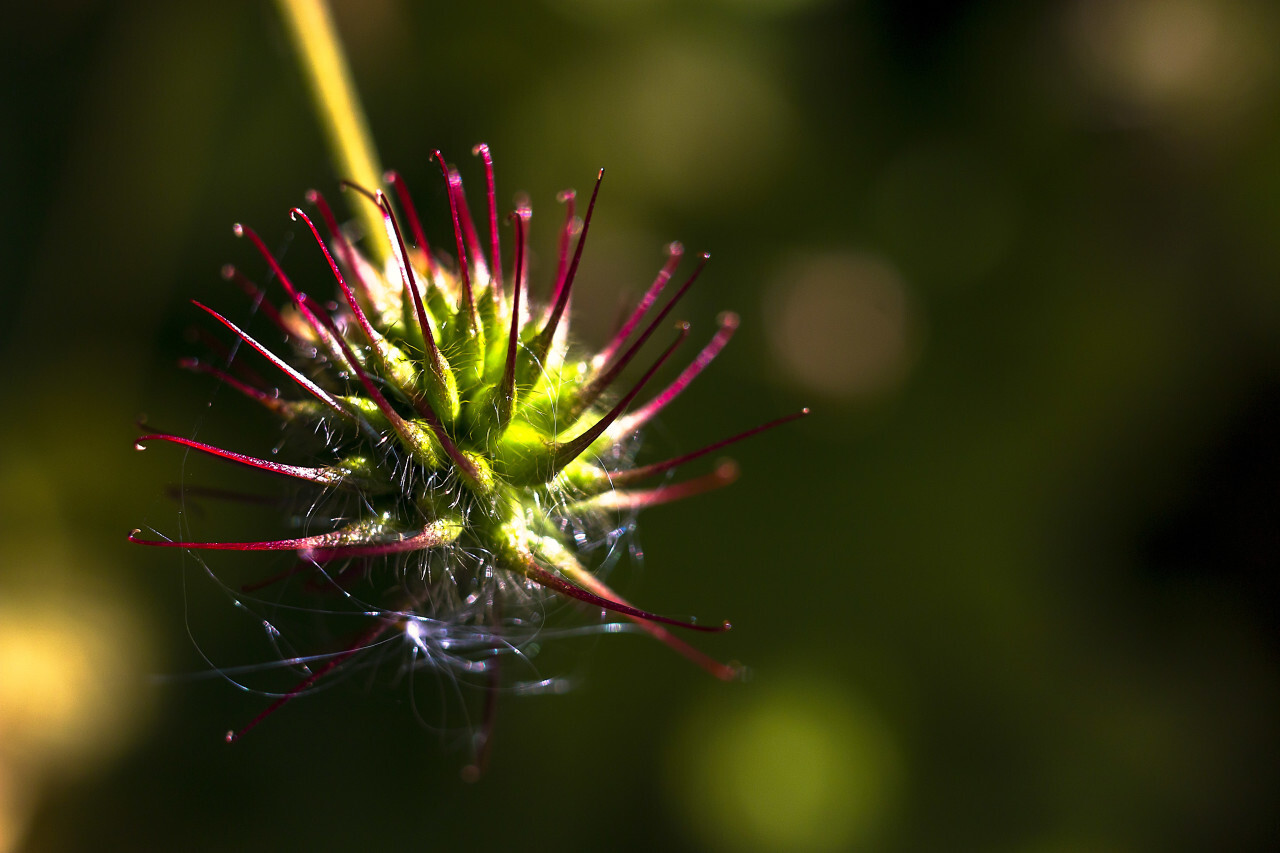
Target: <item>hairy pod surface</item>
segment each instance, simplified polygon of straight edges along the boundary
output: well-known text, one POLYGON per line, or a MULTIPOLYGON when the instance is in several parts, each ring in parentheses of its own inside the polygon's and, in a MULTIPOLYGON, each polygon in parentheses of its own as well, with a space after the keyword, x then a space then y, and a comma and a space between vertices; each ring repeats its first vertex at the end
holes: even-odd
POLYGON ((440 162, 447 184, 456 255, 432 252, 403 179, 391 172, 384 177, 399 201, 398 213, 384 192, 344 184, 359 204, 377 205, 394 253, 380 270, 344 234, 326 200, 316 191, 306 195, 328 236, 299 207, 290 213, 312 236, 338 287, 335 302, 320 301, 297 288, 254 230, 236 224, 235 233, 251 241, 284 294, 281 307, 235 268, 223 274, 253 298, 286 343, 267 347, 214 309, 195 303, 226 334, 262 359, 280 384, 273 387, 256 372, 189 358, 182 366, 215 376, 294 427, 324 434, 324 458, 291 464, 162 433, 143 435, 138 447, 162 441, 295 481, 318 501, 347 497, 341 522, 291 538, 255 541, 186 541, 130 535, 141 544, 199 550, 294 552, 298 571, 312 572, 340 590, 368 572, 385 572, 395 590, 368 608, 369 627, 276 701, 230 740, 391 632, 400 632, 435 667, 496 673, 498 659, 526 647, 540 632, 538 603, 550 595, 575 600, 656 637, 718 678, 734 679, 739 668, 712 660, 667 629, 722 632, 729 623, 705 625, 669 618, 633 606, 607 586, 581 558, 580 545, 589 529, 606 529, 639 510, 712 490, 736 480, 737 466, 723 461, 709 473, 680 482, 661 482, 662 475, 724 446, 807 413, 801 411, 671 460, 640 467, 630 466, 642 427, 686 388, 718 354, 737 328, 737 315, 725 313, 710 341, 667 387, 637 403, 649 382, 690 333, 688 324, 677 324, 655 354, 639 358, 651 336, 673 326, 668 315, 701 274, 707 255, 672 294, 666 295, 684 250, 674 242, 651 287, 611 340, 597 353, 582 353, 569 335, 571 297, 602 179, 601 169, 583 219, 576 219, 572 192, 559 197, 568 210, 560 233, 557 271, 544 304, 533 305, 527 280, 529 209, 523 205, 508 216, 515 242, 510 274, 504 275, 489 150, 480 144, 488 179, 489 245, 481 244, 456 170, 440 162), (618 379, 637 361, 639 380, 619 390, 618 379))

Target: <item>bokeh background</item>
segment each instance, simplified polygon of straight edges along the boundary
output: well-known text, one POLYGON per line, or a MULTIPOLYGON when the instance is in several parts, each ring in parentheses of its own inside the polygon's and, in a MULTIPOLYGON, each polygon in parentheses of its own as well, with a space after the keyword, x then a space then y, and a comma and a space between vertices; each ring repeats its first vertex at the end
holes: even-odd
MULTIPOLYGON (((0 98, 3 416, 0 429, 0 850, 658 849, 699 851, 980 850, 1038 853, 1276 849, 1280 740, 1276 574, 1280 525, 1280 10, 1266 0, 929 0, 549 0, 501 3, 338 2, 336 11, 384 163, 402 170, 442 236, 444 195, 428 151, 440 146, 480 186, 470 146, 486 140, 496 153, 500 198, 529 193, 545 283, 559 188, 587 188, 597 166, 609 168, 581 277, 578 330, 600 342, 623 297, 645 287, 671 238, 715 257, 682 311, 701 336, 725 307, 742 313, 742 330, 721 359, 651 432, 653 458, 688 449, 807 404, 813 416, 735 449, 744 477, 730 490, 647 513, 638 533, 646 560, 622 576, 624 591, 655 611, 733 618, 735 630, 698 645, 752 666, 750 683, 722 685, 652 641, 624 634, 548 650, 547 666, 578 684, 566 695, 514 698, 501 705, 491 772, 474 786, 458 781, 466 751, 416 721, 393 665, 362 673, 289 707, 234 747, 221 740, 266 704, 203 671, 269 660, 261 626, 239 617, 182 555, 128 546, 131 527, 176 531, 180 453, 132 450, 136 420, 261 451, 271 435, 206 378, 180 374, 174 361, 195 350, 193 296, 244 318, 249 310, 217 274, 229 260, 260 276, 259 262, 229 228, 243 219, 285 250, 298 231, 285 214, 311 185, 336 195, 336 181, 273 7, 249 2, 166 4, 57 0, 6 8, 0 98)), ((419 685, 418 705, 448 704, 437 689, 419 685)))

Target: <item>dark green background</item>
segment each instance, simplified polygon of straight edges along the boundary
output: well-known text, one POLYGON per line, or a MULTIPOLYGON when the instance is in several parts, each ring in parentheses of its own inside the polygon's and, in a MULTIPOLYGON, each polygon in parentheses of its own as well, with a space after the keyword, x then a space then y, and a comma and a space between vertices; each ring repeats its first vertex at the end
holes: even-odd
POLYGON ((582 274, 580 334, 599 343, 618 301, 648 283, 670 238, 715 257, 682 311, 702 337, 724 307, 742 313, 742 329, 723 357, 652 431, 655 460, 808 404, 814 415, 735 450, 744 475, 730 490, 645 514, 643 571, 626 575, 624 592, 654 610, 734 620, 734 631, 696 644, 753 666, 752 682, 723 686, 650 640, 625 635, 549 648, 545 666, 580 679, 573 693, 503 703, 490 775, 474 786, 457 779, 465 754, 416 724, 391 664, 289 707, 235 747, 220 738, 265 705, 221 681, 151 681, 204 668, 185 627, 223 664, 263 660, 262 631, 206 590, 190 561, 124 543, 133 526, 175 531, 178 509, 162 493, 181 473, 177 452, 133 452, 134 419, 261 453, 270 435, 207 380, 177 372, 197 298, 244 318, 244 302, 217 277, 224 261, 262 271, 229 224, 251 222, 274 247, 301 236, 285 214, 311 185, 336 195, 335 179, 273 8, 250 3, 161 4, 49 3, 41 13, 10 11, 3 40, 3 411, 0 593, 9 614, 34 611, 69 653, 86 655, 96 691, 73 691, 104 729, 64 752, 25 750, 0 719, 0 766, 31 799, 29 850, 527 849, 1149 851, 1270 849, 1277 841, 1277 565, 1280 537, 1280 17, 1265 0, 1140 2, 628 2, 394 3, 343 3, 338 16, 384 163, 405 173, 438 236, 446 234, 434 147, 461 165, 476 200, 475 141, 493 146, 501 199, 530 194, 546 283, 557 192, 609 169, 582 274), (898 271, 906 340, 900 371, 869 393, 795 375, 770 332, 803 259, 872 256, 898 271))

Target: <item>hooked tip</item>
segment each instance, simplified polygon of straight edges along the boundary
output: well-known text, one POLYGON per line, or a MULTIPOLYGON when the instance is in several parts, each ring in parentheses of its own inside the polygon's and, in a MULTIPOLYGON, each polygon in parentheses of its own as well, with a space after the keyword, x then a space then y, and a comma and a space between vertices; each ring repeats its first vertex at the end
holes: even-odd
POLYGON ((141 528, 132 529, 127 538, 129 542, 134 542, 139 541, 135 538, 141 533, 141 528))
POLYGON ((472 156, 477 156, 490 153, 490 148, 485 142, 475 144, 471 150, 472 156))

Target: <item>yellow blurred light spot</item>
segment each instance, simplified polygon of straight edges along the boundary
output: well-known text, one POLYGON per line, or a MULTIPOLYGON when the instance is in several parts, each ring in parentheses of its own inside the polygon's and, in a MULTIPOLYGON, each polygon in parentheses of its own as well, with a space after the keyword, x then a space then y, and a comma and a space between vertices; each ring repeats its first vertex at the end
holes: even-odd
POLYGON ((565 175, 587 163, 607 161, 606 187, 612 210, 648 201, 679 201, 683 208, 699 202, 721 206, 746 198, 776 179, 778 171, 767 164, 782 162, 796 136, 797 121, 779 81, 779 72, 763 61, 753 43, 721 32, 673 33, 624 44, 608 55, 593 55, 548 82, 514 121, 535 128, 548 147, 522 153, 546 172, 549 163, 563 163, 565 175), (565 116, 589 116, 587 123, 565 122, 565 116))
POLYGON ((20 846, 27 822, 49 780, 88 772, 122 747, 144 717, 140 679, 151 663, 137 618, 115 589, 101 582, 110 572, 107 566, 74 553, 73 541, 53 520, 59 518, 58 492, 46 466, 15 453, 0 460, 0 514, 24 534, 0 543, 0 753, 0 853, 20 846))
POLYGON ((770 333, 778 359, 793 380, 801 382, 807 389, 835 397, 848 397, 880 393, 897 386, 905 378, 915 352, 918 325, 905 283, 895 269, 883 258, 871 254, 844 251, 803 254, 786 263, 775 278, 767 306, 770 333))
POLYGON ((694 41, 657 43, 637 57, 633 67, 623 70, 628 91, 623 90, 615 101, 620 109, 619 144, 629 144, 632 156, 647 169, 646 179, 670 198, 686 199, 691 195, 718 196, 745 194, 752 178, 766 171, 759 166, 776 160, 792 127, 785 98, 758 60, 733 45, 694 41))
POLYGON ((857 849, 881 832, 897 800, 902 765, 883 725, 874 714, 834 688, 815 682, 796 682, 752 694, 733 707, 706 708, 679 738, 672 764, 672 786, 686 819, 710 849, 754 853, 789 850, 798 853, 857 849))
POLYGON ((43 608, 0 608, 0 729, 6 733, 4 752, 24 757, 63 755, 81 749, 98 750, 101 739, 112 734, 102 728, 104 720, 112 718, 119 699, 112 695, 121 667, 129 664, 119 660, 118 650, 107 645, 118 640, 116 626, 110 626, 111 617, 98 611, 43 608))
POLYGON ((45 781, 56 776, 81 774, 119 749, 135 727, 140 715, 138 681, 142 665, 139 637, 122 610, 100 600, 60 593, 56 595, 6 595, 0 606, 0 853, 16 847, 45 781))
POLYGON ((1248 105, 1271 73, 1275 59, 1272 46, 1276 33, 1274 10, 1253 0, 1137 0, 1119 4, 1108 0, 1079 0, 1068 19, 1068 39, 1082 71, 1100 94, 1115 100, 1140 117, 1154 117, 1209 129, 1221 127, 1219 119, 1248 105))

